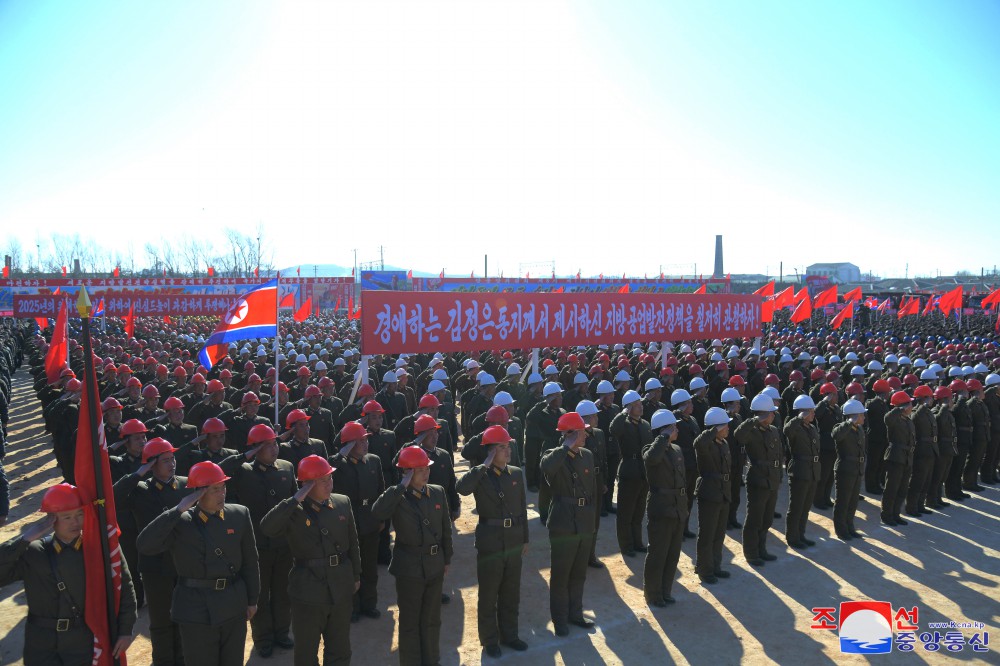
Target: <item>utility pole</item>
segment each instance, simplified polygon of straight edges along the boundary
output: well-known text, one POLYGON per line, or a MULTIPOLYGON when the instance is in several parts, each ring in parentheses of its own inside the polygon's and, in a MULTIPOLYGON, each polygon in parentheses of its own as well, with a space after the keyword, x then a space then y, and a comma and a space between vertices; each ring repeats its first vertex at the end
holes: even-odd
POLYGON ((484 255, 484 278, 488 277, 488 255, 484 255))
POLYGON ((385 270, 384 263, 384 247, 380 245, 379 247, 380 253, 380 270, 384 271, 385 270))

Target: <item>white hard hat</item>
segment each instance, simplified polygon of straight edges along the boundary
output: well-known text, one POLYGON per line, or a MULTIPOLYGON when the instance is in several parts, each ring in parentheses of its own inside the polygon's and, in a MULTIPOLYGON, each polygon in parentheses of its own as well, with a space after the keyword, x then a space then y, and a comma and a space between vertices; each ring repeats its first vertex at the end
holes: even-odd
POLYGON ((835 354, 830 356, 829 361, 832 364, 841 362, 841 357, 835 354))
POLYGON ((845 361, 856 361, 859 359, 858 358, 857 354, 853 351, 848 351, 850 352, 847 352, 844 358, 845 361))
POLYGON ((494 406, 504 406, 512 404, 515 402, 511 394, 505 391, 500 391, 495 394, 493 401, 494 406))
POLYGON ((558 368, 554 365, 550 365, 545 368, 543 372, 546 376, 558 374, 558 368))
POLYGON ((770 396, 763 392, 762 392, 753 398, 750 407, 752 412, 772 412, 778 409, 773 400, 770 396))
POLYGON ((865 413, 867 411, 865 405, 858 400, 848 400, 843 406, 842 411, 845 416, 851 416, 865 413))
POLYGON ((295 362, 300 363, 305 363, 308 361, 307 357, 303 354, 298 354, 295 359, 295 362))
POLYGON ((622 398, 622 406, 626 407, 635 402, 641 400, 640 395, 635 390, 626 391, 622 398))
POLYGON ((691 396, 686 390, 682 389, 675 389, 672 393, 670 398, 672 407, 677 405, 691 400, 691 396))
POLYGON ((481 371, 477 374, 476 379, 480 386, 495 385, 496 381, 494 377, 489 372, 481 371))
POLYGON ((913 368, 922 368, 927 367, 927 361, 922 358, 918 358, 913 361, 913 368))
POLYGON ((553 382, 549 382, 544 385, 543 391, 543 396, 548 397, 557 395, 561 394, 562 390, 558 383, 553 382))
POLYGON ((1000 375, 993 373, 989 373, 985 379, 985 385, 990 386, 1000 384, 1000 375))
POLYGON ((779 363, 789 363, 793 362, 793 357, 789 354, 786 353, 782 354, 779 360, 779 363))
POLYGON ((907 356, 901 356, 898 361, 899 365, 909 365, 911 362, 910 358, 907 356))
POLYGON ((974 366, 974 371, 977 373, 985 373, 989 372, 989 367, 984 364, 980 362, 974 366))
POLYGON ((538 372, 534 372, 529 374, 527 382, 529 385, 543 382, 543 378, 538 372))
POLYGON ((808 352, 804 351, 803 351, 798 354, 797 360, 802 361, 811 361, 811 357, 808 352))
POLYGON ((816 355, 812 360, 814 365, 822 365, 826 364, 826 360, 823 356, 819 355, 816 355))
POLYGON ((655 411, 651 418, 650 426, 654 430, 676 424, 677 420, 671 411, 666 409, 660 409, 655 411))
POLYGON ((447 372, 443 369, 437 369, 432 374, 432 379, 442 381, 447 381, 449 378, 447 372))
POLYGON ((337 357, 333 362, 333 366, 335 367, 339 367, 346 366, 346 362, 343 358, 337 357))
POLYGON ((689 389, 692 391, 696 391, 705 388, 707 385, 706 381, 701 377, 694 377, 689 383, 689 389))
POLYGON ((920 374, 920 380, 937 380, 937 374, 933 369, 925 368, 920 374))
POLYGON ((775 386, 767 386, 759 393, 762 395, 766 395, 774 401, 780 400, 780 394, 775 386))
POLYGON ((728 387, 722 391, 721 398, 721 403, 736 402, 741 400, 741 396, 736 388, 728 387))
POLYGON ((865 376, 865 370, 861 365, 856 365, 851 368, 850 375, 853 376, 865 376))
POLYGON ((585 384, 589 383, 589 380, 585 374, 578 372, 574 378, 574 384, 585 384))
POLYGON ((582 417, 590 416, 598 413, 597 405, 592 400, 581 400, 578 404, 575 411, 582 417))
POLYGON ((511 376, 520 374, 522 370, 518 363, 513 363, 506 369, 506 375, 511 376))
POLYGON ((704 421, 706 426, 717 426, 729 423, 732 419, 725 410, 719 407, 713 407, 706 411, 704 421))
POLYGON ((711 346, 715 347, 719 347, 723 346, 722 340, 718 339, 713 339, 711 343, 711 346))
POLYGON ((318 371, 324 371, 328 369, 326 363, 322 361, 318 361, 315 366, 315 370, 318 371))
POLYGON ((898 357, 894 354, 889 354, 885 356, 885 363, 898 363, 898 357))
POLYGON ((723 360, 722 354, 719 352, 713 352, 710 357, 711 362, 718 362, 723 360))
POLYGON ((662 388, 662 384, 657 378, 653 377, 648 379, 647 379, 644 385, 644 390, 647 392, 653 390, 662 388))
POLYGON ((606 380, 602 380, 598 385, 596 391, 597 395, 601 395, 605 394, 614 393, 615 389, 611 382, 606 380))
POLYGON ((766 358, 771 358, 777 355, 774 349, 766 349, 762 355, 766 358))
POLYGON ((318 361, 318 357, 315 353, 311 353, 308 358, 308 362, 318 361))
POLYGON ((872 360, 868 363, 867 368, 868 370, 873 372, 878 371, 883 371, 883 366, 878 360, 872 360))
POLYGON ((382 378, 383 383, 397 383, 398 379, 397 374, 393 371, 389 371, 384 374, 383 379, 382 378))
POLYGON ((437 379, 433 379, 428 383, 427 392, 430 393, 435 393, 444 389, 445 387, 441 381, 437 379))
POLYGON ((627 381, 631 382, 631 376, 628 372, 624 370, 620 370, 614 377, 614 381, 617 382, 627 381))
POLYGON ((793 401, 793 409, 802 410, 815 409, 815 403, 809 395, 801 394, 793 401))

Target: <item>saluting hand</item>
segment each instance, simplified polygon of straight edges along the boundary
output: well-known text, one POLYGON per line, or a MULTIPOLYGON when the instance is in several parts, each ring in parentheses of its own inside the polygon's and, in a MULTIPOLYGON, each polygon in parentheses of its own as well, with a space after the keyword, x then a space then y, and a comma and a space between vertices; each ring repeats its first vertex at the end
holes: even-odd
POLYGON ((489 452, 484 462, 484 466, 488 469, 491 465, 495 457, 496 451, 496 446, 492 446, 489 448, 489 452))
POLYGON ((245 454, 246 460, 252 460, 257 454, 263 446, 263 443, 262 443, 248 450, 245 454))
POLYGON ((194 506, 197 502, 206 492, 208 488, 200 488, 183 497, 177 505, 176 508, 182 512, 187 510, 194 506))
POLYGON ((143 464, 137 469, 136 473, 141 477, 142 477, 149 473, 153 466, 154 466, 156 462, 155 458, 143 464))
POLYGON ((409 487, 409 485, 412 479, 414 470, 412 468, 407 470, 407 471, 403 476, 400 484, 404 489, 409 487))
POLYGON ((56 516, 51 514, 32 525, 22 533, 22 540, 29 542, 45 537, 52 532, 56 521, 56 516))
POLYGON ((283 433, 277 437, 278 440, 284 442, 289 440, 292 436, 292 430, 288 430, 283 433))
POLYGON ((303 484, 303 485, 296 493, 294 497, 297 502, 301 503, 309 493, 315 484, 315 480, 311 480, 303 484))

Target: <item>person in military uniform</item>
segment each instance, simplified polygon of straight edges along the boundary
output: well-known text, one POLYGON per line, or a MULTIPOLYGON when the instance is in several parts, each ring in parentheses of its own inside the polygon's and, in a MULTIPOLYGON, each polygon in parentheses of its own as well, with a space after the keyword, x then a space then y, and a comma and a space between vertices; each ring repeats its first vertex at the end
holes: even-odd
POLYGON ((727 439, 731 418, 723 408, 713 407, 706 412, 704 429, 695 440, 694 445, 699 476, 696 485, 695 493, 698 500, 698 526, 695 569, 703 583, 713 584, 720 578, 729 578, 729 572, 722 569, 722 549, 731 496, 730 470, 732 466, 727 439))
POLYGON ((398 378, 394 371, 389 371, 384 374, 382 388, 377 392, 374 399, 382 406, 385 411, 383 418, 387 428, 394 428, 397 423, 408 414, 405 396, 397 390, 398 384, 398 378))
POLYGON ((245 392, 242 397, 239 410, 231 410, 223 412, 215 416, 227 426, 225 441, 226 448, 239 452, 244 452, 247 447, 247 436, 252 429, 258 425, 272 426, 272 421, 267 417, 259 413, 261 403, 258 395, 253 392, 245 392))
POLYGON ((203 399, 195 403, 190 407, 185 419, 189 424, 196 425, 202 423, 208 418, 219 417, 223 412, 227 412, 233 409, 232 405, 225 401, 225 388, 221 381, 214 379, 208 382, 205 391, 205 395, 203 399))
POLYGON ((214 417, 206 420, 201 427, 201 434, 186 444, 180 447, 176 455, 178 470, 181 474, 187 474, 193 465, 199 462, 209 461, 219 464, 225 459, 238 454, 237 450, 224 447, 228 428, 222 420, 214 417))
POLYGON ((972 497, 963 490, 963 475, 969 453, 972 447, 973 431, 973 425, 971 411, 969 407, 969 395, 965 381, 957 378, 949 385, 953 398, 952 416, 956 424, 956 453, 945 481, 946 496, 950 499, 960 502, 972 497))
POLYGON ((323 398, 322 390, 316 385, 310 385, 304 390, 303 405, 303 410, 310 418, 310 436, 323 441, 327 448, 328 456, 333 456, 337 452, 336 439, 336 427, 334 423, 334 416, 331 411, 321 406, 321 402, 323 398))
POLYGON ((914 425, 911 419, 913 407, 911 397, 901 390, 892 394, 890 402, 893 408, 885 416, 888 444, 885 454, 886 470, 886 485, 882 496, 881 519, 884 524, 892 526, 909 524, 899 516, 908 490, 912 467, 916 436, 914 425))
POLYGON ((791 407, 799 413, 785 424, 784 431, 790 460, 788 469, 789 481, 789 501, 786 519, 786 542, 793 548, 800 549, 810 546, 815 546, 815 542, 805 537, 810 508, 821 473, 820 456, 820 438, 818 430, 814 424, 815 404, 808 395, 802 394, 795 398, 791 407))
POLYGON ((955 421, 952 411, 952 393, 950 388, 946 386, 939 386, 934 391, 935 405, 934 410, 938 431, 938 445, 939 455, 935 460, 935 464, 927 500, 929 508, 941 509, 951 505, 943 501, 943 489, 944 483, 948 476, 952 461, 957 453, 957 430, 955 421))
POLYGON ((933 400, 933 392, 929 385, 920 385, 915 388, 913 394, 916 404, 911 416, 914 427, 916 441, 915 446, 911 479, 906 497, 905 508, 907 515, 918 517, 932 512, 926 505, 932 479, 935 462, 939 454, 937 420, 932 410, 933 400))
POLYGON ((286 460, 292 464, 292 468, 296 469, 301 460, 309 455, 318 455, 323 458, 328 456, 325 444, 320 440, 311 437, 309 424, 310 418, 303 410, 297 409, 290 411, 285 418, 286 430, 278 439, 281 443, 279 447, 279 458, 286 460))
POLYGON ((654 439, 648 422, 642 418, 644 404, 636 391, 629 391, 622 397, 622 410, 610 424, 610 433, 617 443, 620 452, 618 501, 616 521, 618 543, 622 554, 633 558, 637 552, 646 552, 647 548, 642 541, 642 524, 647 501, 648 485, 642 460, 642 449, 654 439))
POLYGON ((121 440, 120 429, 122 422, 122 405, 118 400, 112 397, 107 397, 102 404, 102 412, 103 416, 105 437, 107 442, 112 443, 121 440))
POLYGON ((566 636, 569 632, 568 625, 572 624, 589 630, 595 624, 583 616, 583 592, 594 533, 596 505, 601 495, 597 483, 597 470, 593 454, 585 448, 587 436, 583 419, 574 411, 559 416, 556 430, 563 434, 560 446, 549 450, 541 459, 540 470, 546 478, 552 493, 552 508, 547 522, 551 551, 550 586, 550 613, 556 636, 566 636))
POLYGON ((340 449, 330 460, 335 470, 333 474, 333 488, 335 492, 348 498, 353 508, 360 553, 360 588, 354 596, 351 618, 352 623, 358 621, 361 615, 374 619, 380 618, 381 613, 377 607, 378 595, 378 554, 380 535, 386 525, 372 516, 371 508, 375 501, 386 490, 381 461, 378 456, 369 452, 368 442, 369 433, 361 423, 349 422, 339 433, 340 449))
POLYGON ((866 453, 865 490, 870 495, 880 495, 884 492, 885 469, 884 455, 888 444, 884 417, 890 409, 888 401, 892 390, 887 380, 883 379, 877 379, 872 386, 876 395, 865 403, 867 415, 865 420, 866 426, 866 437, 869 447, 866 453))
POLYGON ((614 386, 608 380, 601 380, 595 388, 596 402, 598 413, 597 427, 601 429, 606 435, 607 475, 605 479, 605 485, 607 489, 603 495, 600 512, 601 518, 611 513, 616 513, 617 509, 612 502, 620 457, 619 447, 616 439, 610 431, 610 424, 620 411, 620 406, 614 403, 615 393, 614 386))
POLYGON ((741 482, 744 465, 744 455, 742 446, 738 443, 735 433, 744 420, 741 414, 742 403, 740 394, 735 388, 727 387, 720 391, 719 399, 723 407, 732 420, 729 425, 727 440, 729 447, 731 467, 729 471, 730 481, 730 501, 726 529, 740 529, 744 526, 739 522, 737 514, 741 499, 741 482))
POLYGON ((453 554, 451 521, 444 489, 428 483, 431 462, 422 446, 411 446, 401 450, 397 465, 406 471, 398 485, 389 486, 373 505, 372 512, 375 519, 381 521, 391 520, 396 536, 389 571, 395 577, 398 607, 398 651, 401 666, 416 666, 439 663, 440 659, 441 606, 443 581, 453 554))
MULTIPOLYGON (((684 454, 687 484, 686 492, 689 520, 695 497, 695 486, 698 475, 694 445, 694 441, 700 433, 698 421, 692 416, 693 408, 692 398, 687 390, 682 388, 673 390, 671 397, 671 408, 677 420, 678 436, 675 442, 681 449, 684 454)), ((693 538, 697 535, 689 529, 689 523, 685 522, 684 538, 693 538)))
MULTIPOLYGON (((27 666, 70 665, 90 664, 94 656, 94 636, 85 622, 87 572, 85 568, 82 547, 84 516, 84 501, 76 487, 63 483, 49 488, 43 496, 40 509, 46 517, 0 547, 0 588, 19 580, 23 582, 28 613, 24 631, 23 663, 27 666)), ((122 562, 120 596, 116 627, 112 628, 115 639, 111 652, 115 658, 124 657, 133 639, 133 626, 136 620, 136 604, 130 571, 126 563, 122 562)))
POLYGON ((966 382, 969 395, 966 404, 972 420, 972 442, 962 476, 962 488, 967 491, 981 491, 985 488, 977 483, 991 436, 990 429, 991 422, 989 410, 983 400, 983 387, 980 381, 976 379, 970 379, 966 382))
MULTIPOLYGON (((598 426, 598 410, 596 404, 589 400, 582 400, 577 404, 576 411, 585 422, 587 435, 585 446, 594 456, 598 476, 597 485, 602 497, 606 488, 605 481, 607 474, 606 435, 598 426)), ((596 544, 601 515, 599 508, 595 512, 595 537, 592 543, 588 565, 593 568, 604 568, 604 564, 599 560, 596 554, 596 544)))
POLYGON ((744 556, 752 566, 761 566, 778 558, 768 552, 766 543, 773 521, 783 470, 783 455, 781 438, 777 428, 773 425, 778 407, 766 393, 759 393, 749 404, 753 417, 745 421, 736 429, 735 438, 744 453, 746 461, 743 475, 747 491, 747 510, 742 533, 742 547, 744 556))
POLYGON ((233 499, 248 509, 254 526, 260 578, 260 590, 257 612, 251 621, 252 636, 257 653, 264 658, 271 656, 275 646, 287 649, 293 648, 293 642, 289 636, 291 621, 291 604, 288 594, 288 573, 292 565, 292 555, 285 540, 266 537, 260 533, 260 522, 268 512, 297 491, 292 463, 278 458, 278 446, 275 434, 269 425, 261 423, 250 429, 245 443, 246 453, 235 453, 218 464, 225 474, 231 477, 226 486, 234 495, 233 499))
MULTIPOLYGON (((530 408, 525 419, 525 472, 529 491, 538 493, 542 480, 538 470, 542 452, 558 445, 558 434, 555 428, 559 418, 564 412, 561 407, 562 393, 558 384, 550 382, 543 387, 543 399, 530 408)), ((542 508, 539 502, 539 514, 543 513, 542 508)), ((549 512, 546 506, 544 513, 549 512)))
POLYGON ((651 431, 654 439, 643 447, 642 454, 646 477, 650 483, 647 505, 649 544, 643 570, 643 591, 646 602, 653 606, 662 608, 675 601, 671 594, 682 544, 684 527, 687 518, 686 493, 686 474, 683 453, 674 442, 677 436, 676 418, 669 410, 663 409, 654 413, 651 418, 651 431))
MULTIPOLYGON (((151 422, 146 424, 149 429, 149 435, 155 438, 159 437, 169 442, 176 448, 181 449, 196 439, 198 434, 198 427, 184 422, 184 404, 177 396, 171 396, 166 399, 164 403, 165 414, 151 422)), ((182 468, 180 459, 178 462, 178 468, 184 475, 190 467, 182 468)), ((108 442, 113 440, 109 437, 108 442)))
POLYGON ((865 465, 865 457, 867 446, 864 425, 866 408, 860 401, 850 400, 843 406, 842 413, 846 420, 836 425, 832 433, 838 457, 835 463, 836 497, 834 508, 834 525, 837 536, 845 542, 853 538, 861 539, 862 535, 855 527, 854 521, 865 465))
POLYGON ((353 606, 348 600, 360 589, 362 570, 359 542, 350 500, 344 495, 333 493, 333 467, 321 456, 309 455, 299 463, 298 479, 302 486, 291 498, 284 499, 263 518, 260 525, 261 532, 270 539, 286 541, 294 558, 292 569, 288 576, 288 593, 291 599, 292 625, 295 633, 294 662, 296 666, 316 666, 320 639, 324 642, 323 665, 349 664, 351 660, 350 621, 353 606))
POLYGON ((812 502, 814 508, 821 510, 827 510, 833 507, 833 501, 831 497, 834 483, 834 469, 836 458, 836 448, 833 438, 833 429, 844 419, 839 404, 839 393, 833 383, 828 382, 818 385, 818 394, 822 397, 816 407, 814 422, 819 432, 820 438, 820 461, 821 471, 812 502))
MULTIPOLYGON (((381 427, 383 423, 384 409, 376 400, 368 400, 359 411, 359 421, 365 428, 368 433, 367 445, 369 453, 378 456, 382 469, 382 475, 386 486, 393 485, 398 481, 397 469, 394 462, 400 449, 400 445, 392 430, 381 427)), ((378 559, 378 565, 388 565, 391 559, 390 542, 390 530, 387 525, 379 534, 378 559)), ((403 442, 408 441, 411 435, 407 435, 403 442)))
POLYGON ((483 415, 477 417, 477 421, 482 421, 486 427, 476 434, 467 438, 466 442, 461 451, 461 456, 470 462, 470 467, 483 464, 488 454, 488 447, 483 444, 483 434, 487 428, 498 424, 506 429, 509 423, 509 412, 503 406, 494 405, 483 415))
POLYGON ((83 388, 82 383, 75 378, 71 378, 66 382, 64 394, 59 399, 50 404, 47 410, 51 416, 53 445, 56 462, 65 481, 71 485, 74 481, 74 464, 77 426, 79 419, 79 404, 83 388))
MULTIPOLYGON (((185 476, 176 476, 175 448, 165 439, 155 438, 148 441, 143 448, 142 465, 137 471, 118 480, 114 485, 117 516, 130 515, 129 538, 134 542, 138 534, 154 519, 166 510, 176 505, 178 501, 188 493, 185 476)), ((184 664, 179 628, 170 618, 171 599, 176 582, 176 574, 171 559, 162 555, 149 556, 138 554, 138 569, 149 614, 149 626, 153 665, 184 664)), ((127 534, 123 527, 122 536, 127 534)))
POLYGON ((245 506, 225 503, 227 477, 219 466, 210 462, 201 462, 192 467, 188 477, 188 489, 197 490, 181 499, 177 506, 162 513, 141 532, 137 541, 138 550, 145 555, 170 554, 178 575, 170 616, 180 627, 185 665, 190 666, 232 664, 242 663, 246 636, 246 624, 256 613, 260 587, 256 545, 250 512, 245 506))
POLYGON ((527 644, 519 638, 518 620, 522 559, 527 550, 529 541, 526 493, 520 469, 509 464, 513 439, 502 425, 492 425, 482 435, 482 444, 488 451, 484 462, 474 466, 457 481, 457 493, 474 496, 479 517, 476 534, 478 596, 478 628, 480 641, 487 656, 501 657, 501 643, 517 651, 527 650, 527 644))

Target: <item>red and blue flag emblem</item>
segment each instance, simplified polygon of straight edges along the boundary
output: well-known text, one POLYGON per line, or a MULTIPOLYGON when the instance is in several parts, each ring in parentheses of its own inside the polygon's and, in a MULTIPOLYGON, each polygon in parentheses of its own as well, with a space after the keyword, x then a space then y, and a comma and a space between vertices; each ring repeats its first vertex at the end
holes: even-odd
POLYGON ((201 364, 210 369, 228 354, 228 345, 232 342, 254 338, 276 337, 277 333, 278 285, 277 280, 272 280, 255 288, 239 297, 225 314, 215 331, 208 339, 205 346, 198 354, 201 364))
POLYGON ((93 312, 91 317, 99 317, 104 315, 104 299, 102 298, 98 303, 93 312))

